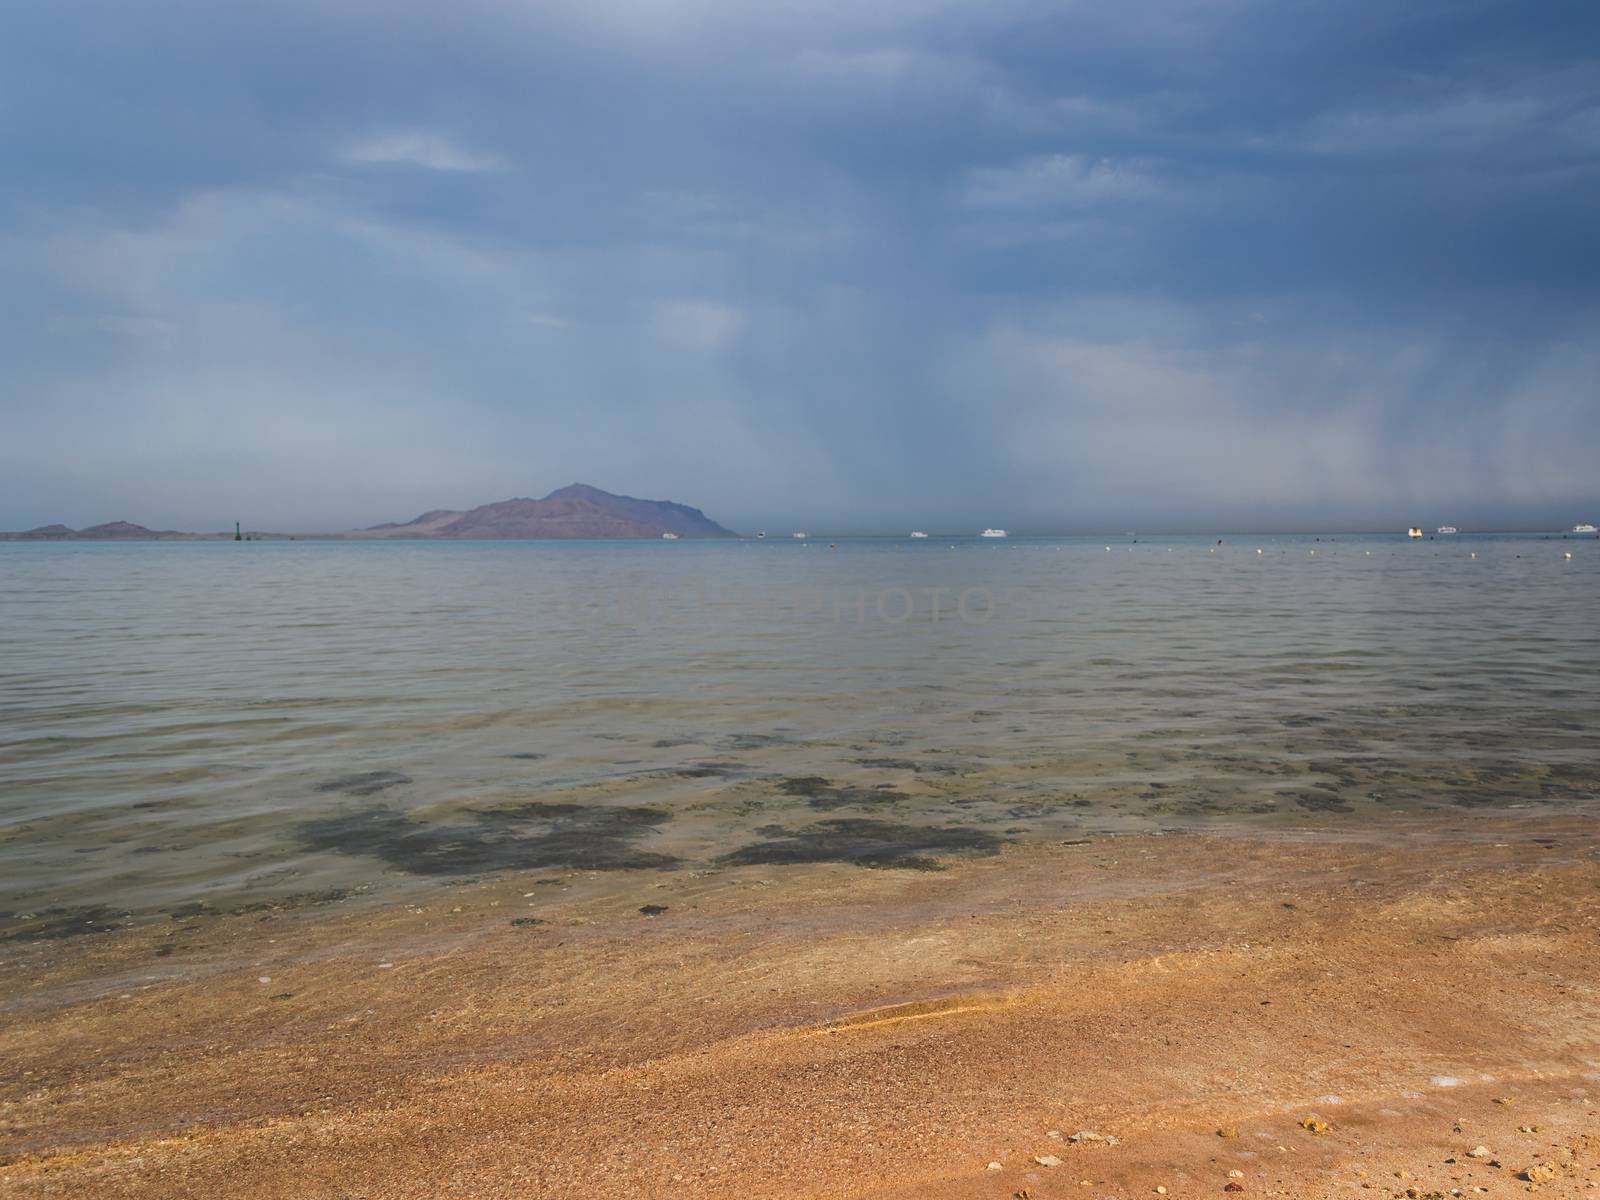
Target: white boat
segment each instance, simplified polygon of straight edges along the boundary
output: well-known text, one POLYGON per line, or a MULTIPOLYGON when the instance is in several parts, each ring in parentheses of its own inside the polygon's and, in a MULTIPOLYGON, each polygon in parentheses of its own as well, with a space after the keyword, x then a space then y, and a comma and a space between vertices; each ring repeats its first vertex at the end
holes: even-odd
POLYGON ((1407 534, 1409 538, 1416 539, 1423 537, 1423 530, 1419 527, 1408 527, 1407 534))
POLYGON ((1581 523, 1574 526, 1571 532, 1582 534, 1594 534, 1600 531, 1597 526, 1591 523, 1581 523))
POLYGON ((1459 534, 1458 527, 1448 525, 1439 527, 1436 532, 1441 535, 1450 535, 1459 534))
POLYGON ((809 536, 807 532, 801 531, 797 531, 791 534, 794 539, 805 539, 809 536))
POLYGON ((914 530, 910 533, 910 537, 914 539, 926 539, 929 535, 923 531, 914 530))
POLYGON ((986 538, 1004 538, 1008 536, 1006 531, 1002 529, 990 528, 986 528, 980 536, 986 538))
POLYGON ((766 536, 766 532, 763 530, 758 530, 756 537, 759 539, 764 539, 766 536))
POLYGON ((678 540, 679 536, 675 533, 668 531, 662 534, 663 540, 678 540))

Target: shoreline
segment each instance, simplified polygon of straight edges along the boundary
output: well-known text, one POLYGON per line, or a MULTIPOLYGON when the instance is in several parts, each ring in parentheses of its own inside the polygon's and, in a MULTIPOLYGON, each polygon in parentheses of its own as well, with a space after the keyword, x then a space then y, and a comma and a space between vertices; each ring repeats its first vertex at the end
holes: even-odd
POLYGON ((1559 1172, 1545 1192, 1582 1191, 1600 1161, 1600 1002, 1598 821, 1583 817, 1477 815, 1470 840, 1414 841, 1375 829, 1372 840, 1299 840, 1255 834, 1126 835, 1082 845, 1021 845, 933 872, 743 867, 657 881, 658 916, 642 915, 635 888, 548 900, 523 872, 387 908, 210 917, 4 949, 0 1029, 0 1189, 10 1195, 201 1196, 1012 1196, 1208 1195, 1235 1181, 1250 1195, 1343 1196, 1367 1182, 1382 1194, 1527 1189, 1514 1173, 1550 1160, 1559 1172), (1065 1140, 1078 1129, 1118 1138, 1117 1146, 1065 1140), (1297 1124, 1313 1114, 1332 1126, 1319 1136, 1297 1124), (1501 1167, 1465 1157, 1483 1142, 1501 1167))

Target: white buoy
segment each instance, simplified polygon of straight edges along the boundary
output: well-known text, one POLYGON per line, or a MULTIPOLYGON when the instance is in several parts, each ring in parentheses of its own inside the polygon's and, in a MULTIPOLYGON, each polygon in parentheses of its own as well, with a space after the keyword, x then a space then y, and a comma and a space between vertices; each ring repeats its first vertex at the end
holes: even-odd
POLYGON ((1261 555, 1265 552, 1260 548, 1259 547, 1256 551, 1257 555, 1261 555))
POLYGON ((1573 557, 1573 553, 1569 551, 1564 553, 1564 560, 1571 560, 1573 557))

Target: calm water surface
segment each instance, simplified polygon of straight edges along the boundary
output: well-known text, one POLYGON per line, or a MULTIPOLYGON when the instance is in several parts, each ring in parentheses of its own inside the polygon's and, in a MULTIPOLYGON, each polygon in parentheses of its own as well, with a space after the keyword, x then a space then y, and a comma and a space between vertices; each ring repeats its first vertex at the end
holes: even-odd
POLYGON ((1127 539, 897 540, 633 543, 359 542, 0 544, 0 937, 48 928, 51 911, 109 919, 202 903, 219 909, 364 892, 384 896, 500 870, 607 872, 831 861, 920 868, 1020 840, 1259 823, 1335 832, 1386 813, 1436 813, 1440 822, 1469 826, 1475 809, 1594 807, 1600 794, 1600 636, 1595 619, 1600 547, 1593 539, 1465 536, 1428 541, 1353 536, 1127 539))

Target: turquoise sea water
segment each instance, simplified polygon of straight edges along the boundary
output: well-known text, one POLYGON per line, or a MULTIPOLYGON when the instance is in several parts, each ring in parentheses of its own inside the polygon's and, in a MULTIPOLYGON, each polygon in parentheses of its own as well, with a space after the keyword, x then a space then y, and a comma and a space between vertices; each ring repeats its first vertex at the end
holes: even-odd
POLYGON ((378 896, 503 870, 630 872, 827 861, 928 868, 953 855, 993 853, 1008 841, 1248 824, 1290 827, 1328 836, 1391 813, 1427 813, 1464 828, 1481 809, 1593 808, 1600 796, 1599 542, 1575 537, 1223 537, 1089 539, 602 542, 0 543, 0 937, 46 929, 50 911, 93 922, 202 903, 219 909, 362 890, 378 896))

